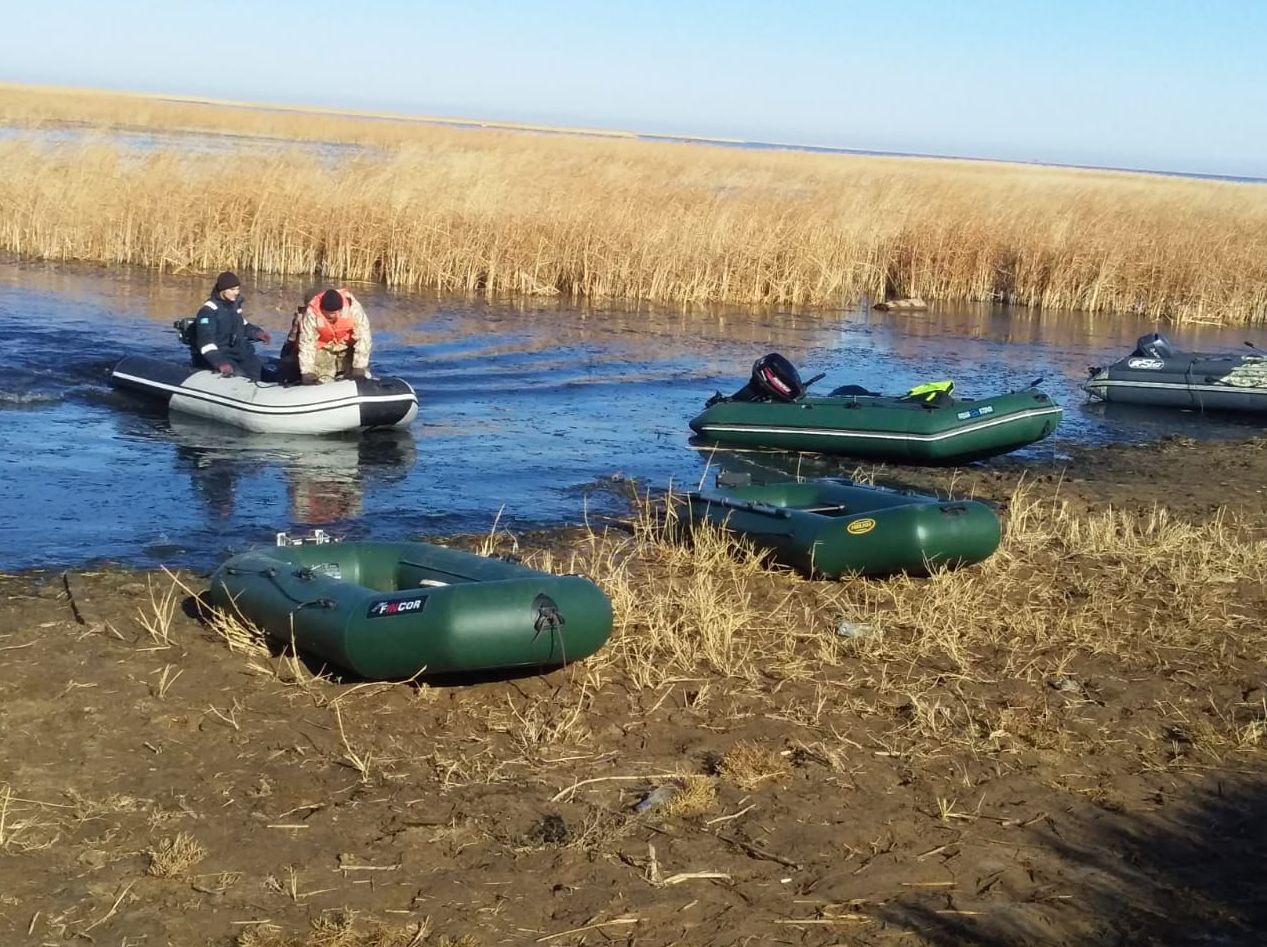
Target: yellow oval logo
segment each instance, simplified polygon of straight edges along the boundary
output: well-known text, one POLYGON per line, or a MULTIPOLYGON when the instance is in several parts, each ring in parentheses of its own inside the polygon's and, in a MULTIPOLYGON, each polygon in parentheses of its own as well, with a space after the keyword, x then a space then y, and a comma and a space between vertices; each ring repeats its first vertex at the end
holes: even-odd
POLYGON ((875 520, 871 518, 864 518, 856 520, 850 522, 846 527, 847 532, 854 535, 862 535, 871 532, 874 528, 876 524, 875 520))

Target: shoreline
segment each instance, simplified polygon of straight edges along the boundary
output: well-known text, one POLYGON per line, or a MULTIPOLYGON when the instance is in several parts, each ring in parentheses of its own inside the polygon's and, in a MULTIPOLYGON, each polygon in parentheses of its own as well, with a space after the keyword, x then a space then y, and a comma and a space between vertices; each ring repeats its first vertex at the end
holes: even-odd
POLYGON ((881 946, 958 941, 1047 945, 1172 938, 1175 904, 1205 937, 1265 929, 1267 902, 1253 869, 1267 853, 1261 806, 1267 781, 1264 645, 1267 438, 1214 446, 1182 442, 1088 452, 1057 469, 924 470, 927 482, 996 501, 1005 520, 1003 547, 981 565, 918 579, 806 581, 711 541, 671 544, 637 513, 630 530, 550 532, 512 537, 529 565, 591 574, 613 600, 618 625, 611 641, 590 660, 542 675, 442 683, 351 681, 250 636, 222 637, 196 619, 193 574, 94 570, 1 577, 0 804, 5 814, 0 879, 13 910, 0 912, 0 931, 257 947, 313 947, 338 941, 360 947, 470 947, 503 941, 581 943, 577 930, 636 933, 639 944, 736 943, 754 935, 825 947, 841 937, 881 946), (877 629, 867 637, 841 637, 842 622, 877 629))

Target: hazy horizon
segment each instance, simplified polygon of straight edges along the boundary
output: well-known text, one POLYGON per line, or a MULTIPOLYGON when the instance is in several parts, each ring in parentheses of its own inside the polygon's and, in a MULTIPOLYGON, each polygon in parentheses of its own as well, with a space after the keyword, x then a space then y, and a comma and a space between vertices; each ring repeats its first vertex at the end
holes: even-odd
POLYGON ((13 51, 0 72, 9 81, 440 117, 602 128, 668 136, 729 138, 793 145, 1243 177, 1267 177, 1267 87, 1254 54, 1267 29, 1267 5, 1227 1, 1199 11, 1179 2, 1099 4, 1078 0, 1055 9, 1017 9, 977 0, 945 8, 927 0, 906 0, 878 10, 848 2, 793 2, 775 9, 755 2, 697 3, 684 10, 662 0, 591 7, 576 2, 431 4, 425 10, 397 0, 372 4, 360 15, 327 0, 283 1, 258 10, 240 0, 169 7, 151 0, 124 0, 107 8, 77 0, 37 9, 10 25, 13 51))

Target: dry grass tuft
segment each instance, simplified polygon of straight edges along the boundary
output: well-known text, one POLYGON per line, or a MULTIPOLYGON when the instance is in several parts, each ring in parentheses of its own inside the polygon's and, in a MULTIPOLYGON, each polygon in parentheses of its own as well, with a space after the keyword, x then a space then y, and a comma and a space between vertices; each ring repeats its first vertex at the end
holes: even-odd
POLYGON ((62 837, 62 825, 58 813, 64 806, 21 797, 14 793, 12 787, 6 783, 0 789, 0 852, 12 855, 44 850, 55 844, 62 837))
POLYGON ((765 782, 783 780, 791 774, 791 767, 786 757, 780 752, 749 741, 743 741, 736 744, 722 756, 717 768, 718 775, 734 783, 740 788, 747 791, 755 790, 765 782))
POLYGON ((153 577, 149 575, 147 579, 148 595, 148 608, 143 608, 138 616, 138 621, 150 638, 155 649, 165 649, 171 647, 171 626, 180 602, 179 594, 180 588, 178 581, 172 581, 162 591, 156 590, 153 577))
POLYGON ((149 852, 150 863, 146 872, 153 877, 170 878, 184 877, 192 867, 201 861, 206 856, 206 848, 188 833, 181 832, 174 836, 163 839, 155 850, 149 852))
POLYGON ((266 658, 271 654, 264 631, 242 616, 211 608, 207 614, 206 625, 233 653, 256 658, 266 658))
POLYGON ((674 784, 677 790, 665 806, 663 810, 666 815, 672 817, 690 817, 709 811, 715 806, 717 798, 716 780, 707 776, 689 775, 676 780, 674 784))
POLYGON ((285 935, 272 923, 264 923, 247 928, 236 939, 236 947, 478 947, 477 942, 467 938, 452 940, 446 934, 431 940, 431 921, 427 919, 400 926, 372 922, 363 926, 358 924, 355 913, 351 911, 324 912, 311 922, 311 930, 301 936, 285 935))

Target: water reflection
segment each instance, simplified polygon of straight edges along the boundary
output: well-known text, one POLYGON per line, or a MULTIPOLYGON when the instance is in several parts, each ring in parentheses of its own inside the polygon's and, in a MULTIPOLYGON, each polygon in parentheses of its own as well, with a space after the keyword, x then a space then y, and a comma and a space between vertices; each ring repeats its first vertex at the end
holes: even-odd
MULTIPOLYGON (((1114 360, 1155 325, 1144 319, 943 305, 930 312, 880 314, 860 308, 812 314, 732 307, 672 308, 549 300, 456 299, 353 284, 375 327, 374 370, 407 379, 420 394, 419 422, 396 438, 294 439, 260 437, 132 405, 106 387, 106 366, 128 352, 184 360, 170 321, 197 310, 214 276, 24 262, 0 265, 0 314, 11 339, 0 397, 7 451, 0 451, 0 478, 10 502, 0 509, 0 568, 84 561, 102 555, 148 564, 158 561, 210 566, 229 548, 260 541, 286 527, 336 526, 341 534, 400 540, 486 530, 503 508, 502 526, 527 528, 579 521, 588 513, 621 513, 616 499, 595 486, 617 476, 656 486, 697 483, 711 459, 688 446, 688 422, 716 389, 730 394, 746 380, 754 359, 770 351, 784 352, 807 376, 827 372, 816 392, 851 383, 884 392, 899 392, 923 381, 952 377, 964 398, 1022 387, 1039 375, 1066 415, 1053 436, 994 464, 1059 458, 1069 445, 1148 440, 1169 434, 1240 437, 1262 428, 1254 423, 1175 412, 1119 412, 1114 405, 1088 406, 1080 388, 1088 365, 1114 360)), ((254 277, 246 276, 247 313, 279 341, 260 354, 274 354, 296 305, 322 285, 316 280, 254 277)), ((773 467, 783 475, 846 476, 855 468, 849 459, 744 454, 733 463, 773 467)), ((1239 349, 1246 332, 1200 327, 1171 334, 1184 348, 1239 349)))
POLYGON ((367 481, 384 486, 402 482, 418 459, 413 435, 408 431, 374 431, 355 437, 312 438, 253 435, 195 419, 174 416, 157 430, 175 445, 175 467, 189 476, 195 494, 210 517, 222 521, 232 520, 240 505, 264 502, 251 492, 259 487, 253 482, 261 469, 278 468, 285 483, 290 523, 307 526, 326 526, 357 519, 362 515, 367 481))

